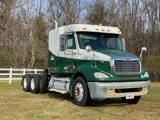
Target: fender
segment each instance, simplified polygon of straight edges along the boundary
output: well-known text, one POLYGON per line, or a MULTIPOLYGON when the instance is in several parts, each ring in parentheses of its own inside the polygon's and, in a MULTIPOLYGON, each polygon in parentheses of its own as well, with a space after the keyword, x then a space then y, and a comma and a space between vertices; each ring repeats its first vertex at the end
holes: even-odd
POLYGON ((87 81, 85 82, 93 82, 100 81, 100 79, 94 77, 94 73, 96 72, 100 72, 107 73, 98 68, 94 66, 88 65, 82 65, 80 66, 75 68, 73 72, 73 74, 70 81, 69 88, 69 92, 72 97, 72 87, 73 81, 77 78, 75 77, 80 76, 85 77, 83 78, 87 81))
POLYGON ((79 67, 77 67, 74 71, 74 73, 79 73, 83 74, 84 78, 85 76, 86 82, 91 81, 96 81, 95 77, 94 76, 95 71, 96 72, 100 72, 102 71, 98 68, 90 65, 83 65, 79 67))

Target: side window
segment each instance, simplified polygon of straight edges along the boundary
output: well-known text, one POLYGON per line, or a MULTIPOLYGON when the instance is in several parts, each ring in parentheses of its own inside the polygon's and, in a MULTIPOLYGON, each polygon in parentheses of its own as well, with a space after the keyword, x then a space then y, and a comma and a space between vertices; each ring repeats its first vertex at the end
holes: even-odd
POLYGON ((66 49, 76 49, 75 41, 73 35, 67 35, 66 40, 66 49))
POLYGON ((60 37, 60 51, 65 51, 66 47, 65 49, 65 34, 61 34, 60 37))

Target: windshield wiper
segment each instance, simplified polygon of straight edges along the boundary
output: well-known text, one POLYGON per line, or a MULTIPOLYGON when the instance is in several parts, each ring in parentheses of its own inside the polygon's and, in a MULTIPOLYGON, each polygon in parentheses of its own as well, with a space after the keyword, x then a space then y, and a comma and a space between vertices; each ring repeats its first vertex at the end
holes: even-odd
POLYGON ((96 50, 96 48, 92 47, 93 50, 96 50))
POLYGON ((110 50, 115 50, 115 48, 106 48, 110 50))

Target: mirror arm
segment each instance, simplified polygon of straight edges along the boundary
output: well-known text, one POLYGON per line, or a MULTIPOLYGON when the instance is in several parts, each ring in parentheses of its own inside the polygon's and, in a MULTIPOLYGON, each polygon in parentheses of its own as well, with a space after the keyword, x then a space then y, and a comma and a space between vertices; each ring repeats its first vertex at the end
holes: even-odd
POLYGON ((142 57, 143 51, 147 51, 147 48, 146 47, 142 47, 141 52, 139 58, 139 59, 142 64, 142 57))
POLYGON ((123 51, 126 51, 125 39, 123 37, 121 40, 122 43, 123 51))

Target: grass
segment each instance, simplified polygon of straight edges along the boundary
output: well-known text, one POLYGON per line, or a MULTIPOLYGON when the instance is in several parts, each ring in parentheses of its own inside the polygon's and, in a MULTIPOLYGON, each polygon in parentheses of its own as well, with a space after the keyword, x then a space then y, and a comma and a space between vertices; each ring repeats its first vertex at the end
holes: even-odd
POLYGON ((7 80, 4 82, 0 81, 0 119, 3 120, 116 120, 114 119, 123 120, 138 120, 136 119, 145 120, 158 120, 160 117, 160 83, 152 83, 150 93, 147 95, 142 97, 138 104, 134 105, 130 105, 128 104, 122 103, 120 99, 108 99, 104 101, 100 102, 92 102, 90 106, 84 107, 80 107, 76 105, 73 104, 72 99, 69 95, 62 95, 58 93, 52 92, 51 92, 44 94, 32 94, 29 92, 24 92, 18 81, 14 81, 12 84, 8 84, 7 80))

